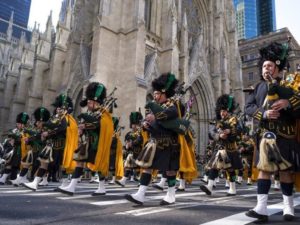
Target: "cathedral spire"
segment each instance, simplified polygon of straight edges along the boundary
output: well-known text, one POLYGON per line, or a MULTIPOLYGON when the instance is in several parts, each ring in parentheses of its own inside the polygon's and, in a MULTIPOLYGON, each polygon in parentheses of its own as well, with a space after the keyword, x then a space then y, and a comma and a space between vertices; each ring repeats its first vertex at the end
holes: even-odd
POLYGON ((70 0, 68 2, 68 4, 65 17, 65 22, 64 20, 65 26, 69 29, 71 29, 72 11, 72 1, 70 0))
POLYGON ((47 39, 45 40, 51 41, 52 32, 53 30, 52 15, 52 11, 51 9, 50 14, 48 17, 46 28, 44 35, 46 36, 43 36, 47 39))
POLYGON ((7 30, 6 35, 7 33, 7 40, 10 41, 11 41, 13 30, 13 25, 14 11, 12 11, 11 14, 7 30))

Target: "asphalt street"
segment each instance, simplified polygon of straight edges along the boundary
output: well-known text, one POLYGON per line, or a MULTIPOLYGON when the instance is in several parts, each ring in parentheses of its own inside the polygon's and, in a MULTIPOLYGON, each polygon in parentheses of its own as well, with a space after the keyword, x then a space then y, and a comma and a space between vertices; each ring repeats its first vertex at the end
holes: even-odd
MULTIPOLYGON (((94 225, 142 225, 205 225, 235 225, 254 224, 254 219, 245 216, 244 213, 249 209, 254 207, 256 203, 256 185, 248 186, 245 184, 237 185, 238 191, 238 195, 229 197, 225 195, 227 191, 224 186, 224 179, 219 182, 214 190, 213 196, 207 196, 198 188, 202 181, 196 180, 191 185, 187 185, 185 192, 178 192, 176 195, 176 204, 169 206, 159 206, 160 200, 164 197, 167 186, 164 191, 159 191, 149 186, 147 193, 147 199, 143 206, 138 206, 126 201, 123 195, 136 192, 138 183, 130 182, 124 187, 106 184, 107 192, 106 196, 100 196, 94 197, 90 195, 96 190, 98 184, 91 184, 86 181, 81 182, 78 187, 74 196, 68 196, 53 190, 59 183, 50 183, 45 187, 41 187, 35 192, 22 187, 14 187, 10 185, 4 185, 0 186, 0 225, 44 225, 48 224, 63 225, 79 225, 83 224, 94 225)), ((269 220, 269 224, 282 224, 299 225, 300 221, 300 194, 296 193, 294 199, 296 218, 293 222, 284 222, 282 216, 282 199, 280 191, 271 190, 268 204, 269 220)))

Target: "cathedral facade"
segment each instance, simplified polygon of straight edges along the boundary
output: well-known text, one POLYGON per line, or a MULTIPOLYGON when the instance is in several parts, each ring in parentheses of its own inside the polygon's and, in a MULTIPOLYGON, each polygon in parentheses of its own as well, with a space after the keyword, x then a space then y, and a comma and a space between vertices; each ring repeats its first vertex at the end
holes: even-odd
POLYGON ((193 132, 196 139, 197 151, 203 154, 208 138, 209 121, 215 117, 214 109, 216 100, 219 95, 226 93, 234 95, 242 108, 244 102, 240 59, 235 28, 235 16, 232 0, 78 0, 74 1, 64 0, 69 3, 64 12, 63 20, 59 21, 54 32, 51 15, 48 19, 46 30, 42 34, 35 26, 30 42, 23 36, 18 40, 12 39, 9 26, 6 34, 0 34, 0 129, 1 133, 15 126, 15 119, 17 114, 23 110, 31 114, 36 107, 43 106, 51 109, 51 104, 56 96, 62 92, 66 93, 73 99, 75 106, 75 115, 80 112, 79 101, 83 98, 84 89, 90 81, 102 82, 108 88, 108 93, 116 87, 116 94, 118 106, 113 113, 121 118, 121 124, 128 128, 130 112, 144 107, 147 100, 151 99, 151 81, 162 73, 171 72, 181 81, 185 83, 187 94, 183 100, 193 99, 191 123, 193 132))

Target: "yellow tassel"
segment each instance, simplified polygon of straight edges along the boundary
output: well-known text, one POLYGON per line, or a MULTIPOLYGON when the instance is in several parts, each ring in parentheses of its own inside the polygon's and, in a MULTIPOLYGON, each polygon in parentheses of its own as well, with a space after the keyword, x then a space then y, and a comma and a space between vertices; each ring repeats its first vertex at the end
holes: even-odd
POLYGON ((275 100, 279 99, 279 98, 278 94, 273 94, 275 95, 268 95, 267 98, 269 100, 275 100))

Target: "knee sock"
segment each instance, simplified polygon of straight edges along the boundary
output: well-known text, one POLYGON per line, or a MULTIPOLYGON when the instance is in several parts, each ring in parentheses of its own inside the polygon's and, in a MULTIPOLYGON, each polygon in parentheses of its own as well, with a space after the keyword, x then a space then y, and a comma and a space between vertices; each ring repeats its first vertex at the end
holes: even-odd
POLYGON ((20 176, 23 177, 27 174, 28 170, 28 168, 23 168, 20 173, 20 176))
POLYGON ((129 178, 130 178, 131 171, 130 170, 126 170, 124 176, 124 177, 129 178))
POLYGON ((72 178, 76 179, 80 178, 80 177, 83 173, 83 168, 81 167, 76 167, 72 178))
POLYGON ((142 173, 140 180, 140 185, 148 186, 151 181, 151 174, 147 173, 142 173))
POLYGON ((238 170, 238 176, 243 176, 243 170, 238 170))
POLYGON ((258 179, 257 184, 257 193, 260 194, 268 194, 269 191, 271 186, 271 180, 267 179, 258 179))
POLYGON ((287 196, 291 196, 293 195, 293 191, 294 183, 285 183, 281 182, 280 184, 282 192, 282 194, 287 196))
POLYGON ((37 175, 35 176, 39 177, 43 177, 45 174, 47 170, 42 168, 39 168, 37 172, 37 175))
POLYGON ((5 168, 3 172, 5 174, 10 174, 11 173, 11 169, 7 169, 5 168))
POLYGON ((214 180, 218 175, 218 170, 216 169, 210 169, 208 173, 209 175, 208 176, 209 180, 214 180))
POLYGON ((231 171, 227 173, 229 173, 229 181, 231 182, 235 182, 236 178, 235 173, 235 171, 231 171))
POLYGON ((174 187, 176 183, 176 176, 167 176, 168 187, 174 187))
POLYGON ((10 180, 15 180, 17 178, 18 168, 12 168, 11 171, 10 176, 10 180))

